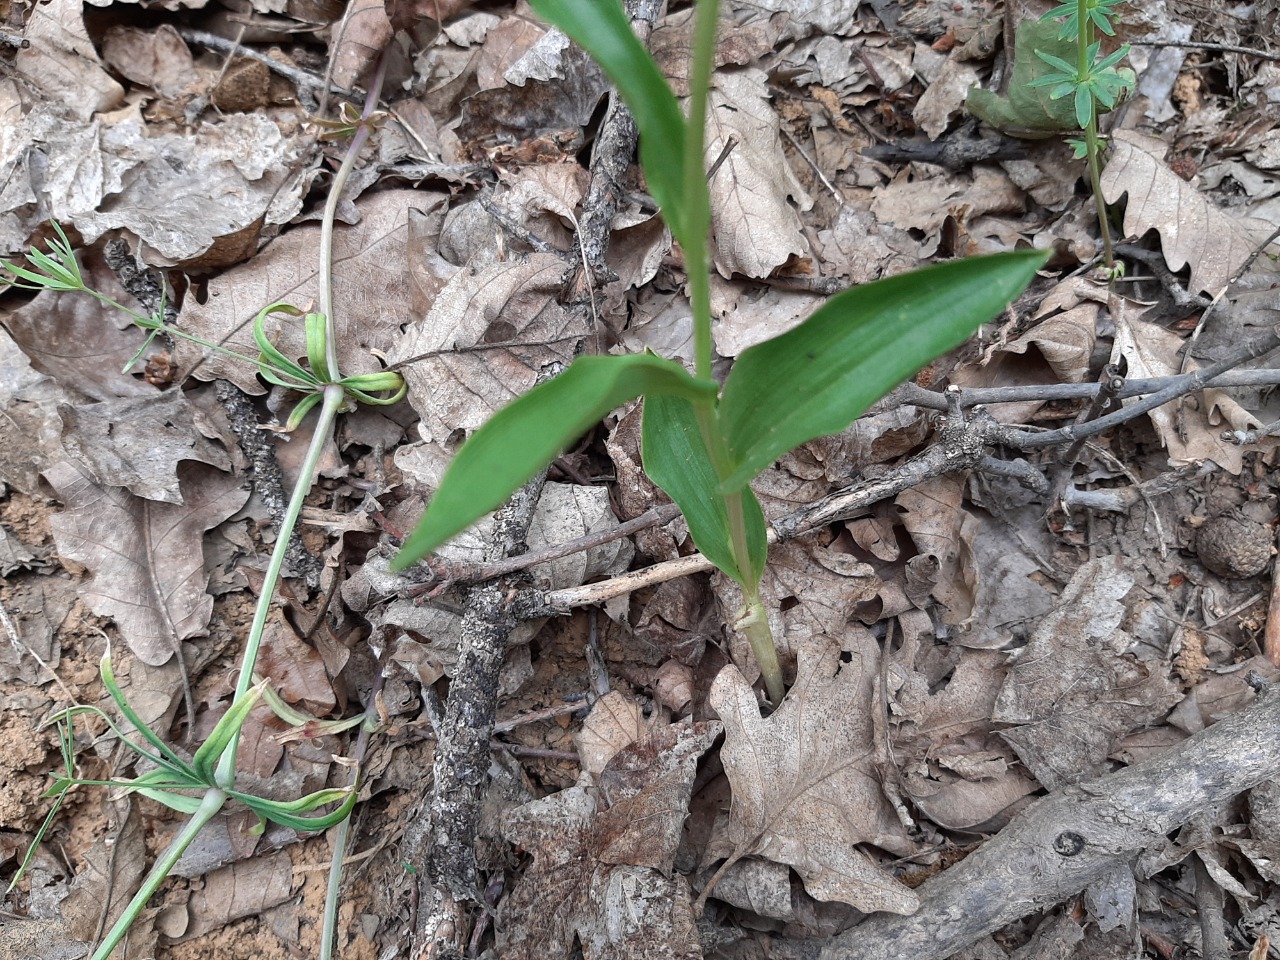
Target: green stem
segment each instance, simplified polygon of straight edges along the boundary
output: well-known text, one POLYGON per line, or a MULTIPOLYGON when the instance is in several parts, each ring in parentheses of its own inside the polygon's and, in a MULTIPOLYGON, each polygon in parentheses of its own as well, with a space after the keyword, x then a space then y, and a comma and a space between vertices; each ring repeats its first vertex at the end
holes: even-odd
MULTIPOLYGON (((357 128, 331 185, 322 218, 320 248, 318 304, 326 324, 326 361, 333 381, 341 378, 338 365, 337 346, 332 300, 332 263, 333 233, 337 207, 347 180, 370 133, 370 125, 363 121, 357 128)), ((361 120, 366 122, 377 107, 389 60, 389 47, 384 49, 372 80, 362 109, 361 120)))
MULTIPOLYGON (((1098 104, 1095 97, 1090 109, 1090 119, 1084 130, 1087 152, 1087 159, 1092 190, 1104 247, 1104 265, 1109 274, 1114 269, 1114 253, 1105 203, 1100 184, 1100 149, 1097 120, 1098 114, 1098 104)), ((1089 16, 1087 0, 1077 0, 1077 76, 1082 79, 1088 76, 1092 66, 1089 60, 1089 51, 1094 39, 1093 23, 1089 16)))
MULTIPOLYGON (((322 927, 319 960, 332 960, 336 938, 339 903, 345 856, 350 836, 352 818, 348 815, 334 829, 333 850, 327 882, 322 927)), ((351 790, 359 791, 363 764, 370 739, 370 731, 378 724, 377 702, 384 685, 384 672, 380 667, 374 677, 362 723, 351 755, 356 765, 351 777, 351 790)))
POLYGON ((91 960, 106 960, 124 938, 138 916, 178 862, 185 851, 196 837, 221 809, 229 797, 223 790, 211 788, 204 795, 200 808, 192 815, 153 866, 145 881, 92 955, 91 960))
POLYGON ((686 128, 686 148, 683 174, 685 209, 680 216, 685 228, 680 241, 684 248, 694 329, 695 351, 695 375, 706 382, 712 379, 712 348, 710 294, 710 263, 708 243, 710 224, 710 204, 704 159, 705 130, 710 79, 714 64, 718 10, 718 0, 698 0, 696 6, 689 83, 689 115, 686 128))
POLYGON ((1095 103, 1093 114, 1085 131, 1089 172, 1097 216, 1104 247, 1104 265, 1109 274, 1114 272, 1114 251, 1106 206, 1100 182, 1101 169, 1100 158, 1100 145, 1097 129, 1097 112, 1095 103))
MULTIPOLYGON (((282 570, 290 539, 305 498, 309 491, 324 448, 331 434, 336 417, 346 400, 342 386, 331 384, 324 388, 322 405, 310 444, 285 514, 281 522, 276 541, 267 569, 244 651, 232 706, 242 700, 253 684, 254 669, 264 629, 274 598, 275 588, 282 570)), ((234 780, 236 754, 239 736, 237 731, 220 759, 217 770, 217 782, 224 788, 230 788, 234 780)))
POLYGON ((744 613, 733 626, 748 639, 765 683, 769 698, 775 708, 781 703, 785 690, 775 642, 771 632, 765 607, 759 591, 759 587, 756 583, 751 590, 744 589, 744 613))

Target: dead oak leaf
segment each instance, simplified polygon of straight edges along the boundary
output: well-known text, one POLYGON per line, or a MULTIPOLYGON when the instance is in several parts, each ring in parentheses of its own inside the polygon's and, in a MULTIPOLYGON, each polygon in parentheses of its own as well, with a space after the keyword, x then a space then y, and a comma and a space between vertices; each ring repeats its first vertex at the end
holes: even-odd
POLYGON ((685 723, 658 730, 621 749, 604 769, 599 802, 592 791, 577 786, 522 806, 507 814, 502 825, 505 838, 533 854, 533 862, 503 904, 499 927, 500 955, 513 960, 570 955, 576 938, 587 960, 672 960, 702 958, 687 881, 681 875, 668 876, 687 810, 698 758, 719 733, 717 724, 685 723))
POLYGON ((171 390, 156 397, 128 397, 87 405, 58 404, 58 412, 63 424, 62 447, 89 467, 100 485, 122 486, 138 497, 180 505, 182 501, 176 469, 180 461, 197 460, 227 471, 232 465, 227 451, 207 438, 217 432, 181 390, 171 390))
MULTIPOLYGON (((372 352, 389 350, 400 337, 400 325, 411 315, 414 293, 406 258, 409 207, 430 207, 433 195, 417 191, 397 190, 374 194, 356 205, 362 220, 354 226, 340 226, 335 229, 333 303, 338 352, 343 375, 377 372, 383 368, 372 352)), ((316 254, 320 226, 306 225, 285 233, 252 260, 211 280, 204 303, 188 296, 177 324, 190 333, 251 358, 260 353, 251 333, 257 312, 273 302, 286 301, 303 309, 318 296, 316 254)), ((253 365, 179 339, 174 350, 179 367, 203 380, 228 379, 251 395, 265 392, 253 365)), ((265 333, 285 355, 298 359, 306 358, 305 325, 300 318, 271 315, 264 320, 265 333)))
POLYGON ((49 520, 60 555, 87 566, 95 577, 82 594, 91 611, 115 620, 129 648, 147 664, 158 667, 169 660, 180 641, 203 634, 208 624, 214 599, 207 593, 202 546, 204 533, 233 515, 249 496, 235 477, 186 460, 177 469, 184 505, 139 499, 120 488, 98 486, 84 469, 68 461, 55 464, 44 473, 67 509, 49 520))
POLYGON ((779 119, 769 100, 765 72, 755 69, 717 72, 709 102, 706 162, 711 165, 727 150, 720 172, 710 181, 713 236, 715 240, 714 262, 722 276, 765 277, 791 257, 805 254, 807 246, 793 201, 804 210, 813 205, 783 154, 779 119))
POLYGON ((801 876, 808 892, 817 899, 843 901, 865 912, 886 911, 908 915, 920 904, 914 893, 876 865, 855 846, 866 842, 903 855, 912 847, 883 793, 874 768, 872 700, 877 649, 864 631, 849 631, 842 638, 832 637, 800 650, 798 680, 773 716, 761 718, 755 694, 735 666, 724 667, 714 681, 709 701, 724 722, 726 734, 720 757, 733 790, 733 802, 724 838, 733 847, 735 857, 755 855, 791 865, 801 876))
POLYGON ((1027 645, 1019 650, 995 703, 993 721, 1015 725, 1001 734, 1040 783, 1050 790, 1100 774, 1120 737, 1158 721, 1180 697, 1163 664, 1138 661, 1129 652, 1134 639, 1120 628, 1126 609, 1120 601, 1135 583, 1113 556, 1082 564, 1064 590, 1056 608, 1041 621, 1027 645))
POLYGON ((1101 181, 1103 196, 1112 204, 1129 194, 1124 219, 1125 234, 1138 237, 1153 228, 1160 233, 1166 263, 1175 272, 1190 264, 1190 292, 1218 293, 1251 254, 1258 243, 1268 235, 1273 225, 1261 219, 1240 219, 1223 210, 1172 171, 1162 160, 1164 144, 1128 130, 1112 135, 1110 153, 1101 181))

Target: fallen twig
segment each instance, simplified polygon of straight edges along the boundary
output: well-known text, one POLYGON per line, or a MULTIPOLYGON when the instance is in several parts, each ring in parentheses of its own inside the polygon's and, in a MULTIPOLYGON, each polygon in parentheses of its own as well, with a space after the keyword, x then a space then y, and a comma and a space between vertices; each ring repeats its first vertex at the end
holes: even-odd
POLYGON ((1101 778, 1054 792, 1020 812, 1007 827, 959 864, 935 876, 917 890, 923 906, 912 916, 877 914, 852 929, 801 952, 801 956, 835 960, 942 960, 1008 923, 1072 897, 1117 868, 1136 868, 1143 852, 1164 847, 1167 834, 1205 810, 1218 806, 1273 776, 1280 763, 1280 694, 1254 674, 1248 680, 1260 695, 1251 706, 1201 732, 1162 755, 1101 778))

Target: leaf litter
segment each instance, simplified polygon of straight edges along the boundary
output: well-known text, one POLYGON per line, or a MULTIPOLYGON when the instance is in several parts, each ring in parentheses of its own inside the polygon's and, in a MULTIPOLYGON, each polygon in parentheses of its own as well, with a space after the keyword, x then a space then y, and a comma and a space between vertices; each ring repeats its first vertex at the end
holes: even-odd
MULTIPOLYGON (((764 717, 730 621, 737 601, 723 577, 698 575, 612 595, 588 632, 586 613, 524 623, 513 638, 500 689, 501 746, 478 849, 486 877, 503 880, 477 942, 511 956, 753 956, 769 938, 829 937, 874 911, 910 916, 929 907, 926 879, 1000 833, 1033 799, 1152 756, 1246 706, 1245 670, 1272 675, 1267 574, 1225 580, 1199 562, 1194 527, 1225 515, 1275 528, 1270 354, 1243 365, 1258 380, 1188 395, 1090 439, 1069 463, 1004 447, 998 464, 926 480, 771 550, 765 588, 793 691, 764 717), (1023 455, 1061 491, 1131 495, 1120 513, 1067 506, 1009 478, 1023 455)), ((622 198, 593 312, 563 296, 590 181, 584 165, 605 84, 589 61, 522 12, 361 4, 350 31, 326 47, 305 30, 336 21, 324 4, 264 4, 281 21, 243 43, 272 57, 271 68, 195 38, 189 9, 112 27, 74 0, 54 0, 8 18, 24 38, 0 84, 0 256, 19 255, 51 217, 73 230, 95 286, 128 303, 101 253, 106 238, 124 238, 141 264, 169 270, 187 332, 255 357, 248 323, 264 305, 316 297, 313 255, 331 155, 307 126, 328 56, 339 86, 359 85, 382 43, 416 19, 431 36, 401 68, 391 116, 341 204, 335 294, 344 370, 367 373, 397 363, 412 385, 409 403, 351 429, 310 501, 306 542, 326 563, 318 594, 299 581, 272 624, 262 668, 285 700, 322 719, 359 711, 375 670, 387 675, 339 949, 361 959, 411 935, 405 918, 431 906, 394 853, 432 762, 431 702, 456 681, 464 583, 443 575, 417 587, 390 577, 377 534, 408 530, 461 439, 554 363, 623 345, 690 359, 682 260, 635 180, 614 185, 622 198)), ((1040 429, 1081 418, 1089 402, 1055 398, 1052 388, 1093 383, 1108 360, 1130 381, 1180 375, 1265 341, 1275 320, 1275 269, 1266 255, 1236 276, 1277 222, 1276 76, 1265 60, 1229 53, 1215 66, 1189 57, 1161 103, 1138 99, 1117 113, 1102 189, 1138 250, 1122 298, 1080 275, 1097 246, 1090 198, 1073 189, 1083 171, 1053 139, 1023 142, 1020 158, 953 165, 863 148, 950 145, 974 136, 961 102, 974 81, 991 88, 992 16, 974 5, 769 4, 727 8, 711 107, 717 347, 724 360, 800 321, 826 292, 944 257, 1030 244, 1057 251, 1042 284, 975 342, 916 378, 925 388, 1043 386, 1042 394, 991 403, 1000 422, 1040 429)), ((253 368, 178 340, 120 373, 143 339, 122 317, 74 294, 2 297, 0 384, 0 705, 5 717, 0 867, 15 870, 59 758, 38 722, 71 697, 100 702, 95 664, 109 635, 139 713, 176 743, 210 728, 230 696, 218 659, 235 656, 273 525, 212 394, 219 378, 262 397, 253 368)), ((1036 941, 1010 927, 1004 945, 1096 955, 1110 935, 1194 948, 1202 934, 1190 912, 1141 906, 1161 884, 1185 900, 1229 892, 1222 914, 1243 945, 1275 933, 1275 793, 1263 785, 1187 827, 1134 871, 1123 863, 1079 901, 1089 924, 1076 924, 1070 901, 1045 906, 1036 941)), ((313 946, 327 842, 272 828, 259 840, 232 814, 158 899, 132 945, 158 957, 285 955, 291 942, 313 946)), ((155 804, 81 792, 55 828, 61 861, 42 850, 30 877, 9 899, 0 941, 43 959, 76 955, 173 825, 155 804)), ((757 491, 775 522, 850 485, 881 481, 938 440, 931 412, 918 398, 889 400, 839 436, 806 443, 762 475, 757 491)), ((527 546, 533 553, 607 531, 662 502, 640 469, 638 413, 622 411, 557 462, 527 546)), ((535 565, 509 589, 563 595, 689 555, 693 546, 679 518, 535 565)), ((288 797, 335 782, 348 734, 292 738, 262 710, 247 725, 241 766, 288 797)), ((1231 43, 1264 47, 1266 9, 1236 17, 1213 4, 1206 15, 1231 43)), ((688 13, 677 8, 653 33, 657 59, 679 81, 688 13)), ((268 334, 287 357, 306 357, 300 326, 270 321, 268 334)), ((110 754, 83 738, 74 745, 81 772, 109 775, 110 754)), ((482 531, 461 537, 441 563, 483 562, 482 531)), ((987 930, 969 956, 1006 955, 987 930)), ((1205 19, 1171 3, 1171 27, 1205 19)), ((269 423, 286 398, 267 396, 258 415, 269 423)))

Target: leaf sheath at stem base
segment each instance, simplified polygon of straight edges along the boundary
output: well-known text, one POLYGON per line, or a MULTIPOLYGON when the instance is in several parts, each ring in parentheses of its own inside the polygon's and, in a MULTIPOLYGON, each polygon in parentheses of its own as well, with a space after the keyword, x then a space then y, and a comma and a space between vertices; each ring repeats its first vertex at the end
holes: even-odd
POLYGON ((734 628, 744 635, 750 644, 765 683, 769 698, 775 708, 780 704, 785 692, 780 664, 765 608, 757 588, 751 596, 745 596, 745 608, 740 616, 734 621, 734 628))

